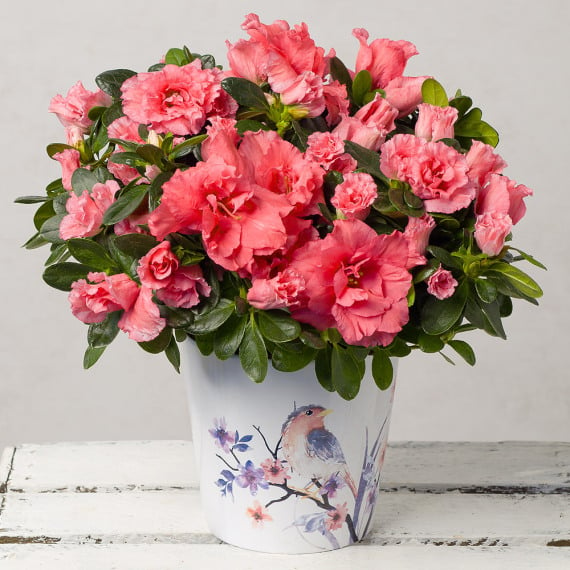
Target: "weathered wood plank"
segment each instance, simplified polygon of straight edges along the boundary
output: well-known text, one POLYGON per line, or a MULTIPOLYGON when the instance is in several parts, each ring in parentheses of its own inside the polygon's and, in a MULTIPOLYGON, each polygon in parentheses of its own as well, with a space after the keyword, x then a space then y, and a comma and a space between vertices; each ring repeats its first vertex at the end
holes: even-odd
MULTIPOLYGON (((528 442, 482 443, 431 442, 421 443, 397 442, 390 445, 382 478, 382 486, 385 490, 406 488, 426 492, 443 492, 459 488, 463 492, 524 492, 529 493, 570 492, 570 443, 528 442)), ((10 480, 10 489, 23 492, 50 492, 95 489, 99 492, 126 490, 197 488, 197 474, 193 454, 193 443, 185 441, 144 441, 140 442, 62 443, 47 445, 25 445, 18 447, 10 480)))
POLYGON ((12 464, 16 448, 12 447, 6 447, 3 451, 0 457, 0 494, 6 492, 8 484, 8 480, 10 476, 12 468, 12 464))
POLYGON ((359 545, 337 551, 299 557, 259 554, 241 550, 225 545, 172 545, 156 544, 152 545, 56 546, 31 545, 21 546, 0 546, 0 566, 9 570, 60 570, 64 569, 93 570, 178 570, 190 568, 207 568, 217 570, 231 566, 232 570, 250 570, 264 568, 275 570, 291 570, 305 568, 316 570, 345 570, 350 567, 365 570, 381 568, 404 570, 482 570, 561 570, 570 566, 570 552, 557 548, 530 547, 517 549, 487 548, 451 548, 431 546, 373 546, 359 545))
MULTIPOLYGON (((102 543, 143 543, 216 542, 209 533, 200 505, 198 490, 183 491, 136 491, 121 493, 9 493, 0 522, 0 543, 45 537, 44 542, 87 543, 95 541, 102 543)), ((488 495, 452 493, 438 494, 402 492, 384 493, 380 497, 372 532, 366 540, 367 544, 394 544, 415 542, 454 545, 530 545, 545 546, 553 540, 570 540, 570 496, 562 494, 538 495, 488 495)))

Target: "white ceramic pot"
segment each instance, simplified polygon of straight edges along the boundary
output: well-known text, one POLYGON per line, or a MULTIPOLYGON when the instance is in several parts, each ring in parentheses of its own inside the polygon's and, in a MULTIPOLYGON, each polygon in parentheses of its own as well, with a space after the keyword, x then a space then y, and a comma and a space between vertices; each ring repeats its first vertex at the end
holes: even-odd
POLYGON ((237 356, 223 362, 214 356, 203 357, 191 341, 186 345, 184 368, 187 381, 194 442, 199 466, 202 503, 211 532, 224 541, 243 548, 272 553, 310 553, 339 548, 361 540, 369 529, 377 499, 380 472, 386 448, 394 385, 384 393, 376 387, 369 372, 369 365, 358 396, 350 402, 324 390, 316 380, 312 364, 297 373, 280 373, 271 367, 263 384, 256 385, 243 373, 237 356))

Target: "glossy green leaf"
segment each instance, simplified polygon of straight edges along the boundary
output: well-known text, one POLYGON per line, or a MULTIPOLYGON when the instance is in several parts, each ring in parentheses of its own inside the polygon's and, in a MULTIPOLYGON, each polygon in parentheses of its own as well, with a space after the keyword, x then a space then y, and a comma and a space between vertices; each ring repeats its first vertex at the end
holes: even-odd
POLYGON ((196 336, 194 340, 198 349, 199 349, 202 355, 207 356, 213 354, 214 333, 209 333, 211 334, 207 334, 196 336))
POLYGON ((98 75, 95 79, 96 83, 100 89, 115 99, 121 98, 121 87, 124 81, 132 76, 136 75, 136 72, 126 69, 115 69, 113 70, 106 71, 98 75))
POLYGON ((356 358, 351 352, 335 343, 332 350, 331 367, 332 382, 335 389, 342 398, 346 400, 351 400, 356 397, 360 388, 360 384, 362 379, 361 370, 356 358))
POLYGON ((385 390, 389 388, 393 380, 393 366, 386 350, 380 349, 375 349, 372 360, 372 375, 376 384, 380 390, 385 390))
POLYGON ((47 144, 46 151, 47 153, 50 158, 52 158, 57 154, 66 150, 70 149, 74 149, 74 147, 66 144, 60 143, 53 143, 48 145, 47 144))
POLYGON ((434 297, 428 298, 422 309, 422 325, 424 332, 430 335, 439 335, 447 331, 458 321, 462 314, 468 297, 468 283, 465 281, 457 287, 454 294, 449 298, 443 300, 439 300, 434 297))
POLYGON ((476 357, 474 352, 471 346, 467 342, 460 340, 450 340, 448 343, 451 348, 466 361, 469 365, 474 366, 476 362, 476 357))
POLYGON ((91 191, 94 185, 98 183, 98 181, 94 173, 84 168, 79 168, 74 171, 72 175, 71 182, 72 187, 75 194, 80 195, 86 190, 91 191))
POLYGON ((166 64, 171 64, 179 66, 183 66, 189 63, 191 63, 192 59, 189 59, 186 52, 182 49, 178 48, 172 48, 167 51, 164 60, 166 64))
POLYGON ((444 343, 439 336, 421 333, 418 339, 418 344, 421 351, 427 353, 433 353, 440 352, 444 347, 444 343))
POLYGON ((322 338, 319 334, 309 331, 302 331, 299 338, 303 343, 312 348, 319 350, 326 348, 327 344, 322 338))
POLYGON ((151 164, 161 166, 165 158, 163 151, 158 147, 152 144, 145 144, 140 146, 136 150, 136 154, 142 158, 145 161, 151 164))
POLYGON ((61 238, 59 233, 59 229, 61 222, 65 216, 64 214, 58 214, 46 220, 43 224, 39 232, 41 237, 46 241, 52 243, 60 244, 64 242, 61 238))
POLYGON ((421 90, 423 102, 436 106, 443 107, 447 107, 449 103, 447 95, 444 88, 439 82, 432 78, 428 78, 423 82, 421 90))
POLYGON ((100 358, 104 352, 106 348, 105 346, 96 348, 90 347, 88 346, 84 354, 83 363, 83 368, 87 370, 93 366, 100 358))
POLYGON ((490 303, 494 301, 497 297, 497 288, 493 282, 487 279, 480 278, 475 280, 475 288, 478 295, 481 300, 486 303, 490 303))
POLYGON ((139 207, 149 191, 149 185, 136 185, 123 192, 115 202, 111 204, 104 214, 103 221, 103 225, 112 225, 117 223, 131 214, 139 207))
POLYGON ((214 339, 214 351, 217 357, 222 360, 226 360, 236 353, 243 339, 248 320, 248 315, 242 315, 232 314, 219 328, 216 332, 214 339))
POLYGON ((56 213, 53 206, 53 202, 54 201, 50 200, 43 203, 36 211, 33 219, 34 225, 37 230, 41 230, 44 223, 49 219, 53 217, 56 213))
POLYGON ((236 122, 235 128, 240 135, 242 135, 247 131, 256 132, 262 130, 270 130, 270 128, 262 122, 251 119, 244 119, 236 122))
POLYGON ((174 146, 168 157, 171 160, 175 160, 191 153, 195 147, 205 141, 209 136, 205 134, 192 137, 185 141, 174 146))
POLYGON ((122 314, 122 311, 117 311, 110 313, 101 323, 93 323, 89 325, 87 337, 88 343, 91 348, 102 348, 108 346, 116 337, 119 331, 118 322, 122 314))
POLYGON ((46 283, 52 287, 64 291, 70 291, 72 283, 80 279, 85 279, 90 270, 88 266, 72 262, 63 262, 47 267, 44 271, 43 278, 46 283))
POLYGON ((165 350, 165 353, 167 358, 177 372, 180 373, 180 368, 181 360, 180 351, 176 340, 173 336, 165 350))
POLYGON ((50 199, 46 196, 40 196, 28 195, 26 196, 21 196, 15 199, 14 203, 26 204, 30 204, 41 203, 45 202, 50 199))
POLYGON ((283 312, 274 310, 276 311, 258 311, 257 315, 259 326, 259 330, 264 337, 276 343, 280 343, 290 341, 297 338, 301 332, 301 327, 299 323, 283 312))
POLYGON ((234 99, 241 105, 245 107, 255 108, 265 110, 269 110, 269 104, 266 99, 265 94, 259 86, 252 82, 242 78, 234 77, 229 77, 222 80, 221 84, 223 89, 234 99))
POLYGON ((377 152, 368 149, 354 142, 346 140, 348 141, 344 141, 345 147, 345 151, 349 153, 357 162, 358 168, 382 181, 388 186, 389 180, 380 170, 379 156, 377 152))
POLYGON ((432 245, 427 246, 427 251, 437 259, 445 266, 450 269, 462 269, 463 265, 461 261, 458 257, 451 255, 448 251, 443 248, 432 245))
POLYGON ((352 86, 352 94, 354 102, 359 106, 363 105, 365 95, 371 91, 372 87, 372 77, 369 71, 364 69, 358 72, 353 79, 352 86))
POLYGON ((148 253, 152 248, 158 245, 158 243, 154 237, 146 234, 126 234, 121 236, 116 236, 113 240, 116 247, 122 252, 137 259, 142 257, 148 253))
POLYGON ((153 339, 149 341, 142 342, 138 342, 139 346, 145 351, 153 354, 157 354, 166 350, 172 339, 172 329, 169 327, 165 327, 158 336, 153 339))
POLYGON ((235 302, 222 298, 216 307, 205 313, 197 316, 193 323, 185 329, 191 334, 200 335, 215 331, 235 312, 235 302))
POLYGON ((516 251, 519 255, 520 258, 525 260, 532 264, 533 265, 545 270, 547 270, 547 267, 531 255, 526 253, 523 251, 517 248, 510 246, 509 245, 509 250, 511 250, 516 251))
POLYGON ((329 62, 331 76, 342 84, 346 85, 349 95, 350 97, 352 90, 352 79, 350 73, 343 62, 339 58, 335 56, 330 59, 329 62))
POLYGON ((257 383, 261 382, 265 379, 268 368, 268 357, 266 348, 262 337, 253 319, 249 319, 239 350, 239 358, 243 369, 250 379, 257 383))
POLYGON ((298 341, 296 342, 282 343, 275 345, 272 351, 272 365, 277 370, 285 372, 293 372, 302 369, 314 359, 316 354, 316 350, 298 341))
POLYGON ((458 117, 460 118, 464 116, 468 111, 471 107, 473 103, 471 97, 461 95, 456 97, 449 101, 449 105, 456 108, 458 111, 458 117))
POLYGON ((315 359, 315 371, 318 381, 323 388, 330 392, 334 392, 335 390, 333 383, 331 361, 332 351, 330 345, 327 345, 327 349, 319 350, 315 359))
POLYGON ((501 262, 493 263, 485 274, 496 277, 501 276, 509 282, 511 286, 524 295, 533 298, 540 298, 543 294, 541 287, 529 276, 524 272, 513 265, 501 262))
POLYGON ((404 340, 397 336, 387 348, 390 355, 394 357, 403 357, 407 356, 411 353, 412 349, 404 340))
POLYGON ((40 233, 38 232, 35 234, 24 243, 22 247, 26 249, 31 250, 41 247, 49 243, 48 241, 41 237, 40 233))
POLYGON ((93 240, 81 238, 74 238, 66 241, 70 252, 77 261, 88 266, 97 271, 108 271, 113 269, 117 269, 114 261, 109 255, 105 249, 93 240))

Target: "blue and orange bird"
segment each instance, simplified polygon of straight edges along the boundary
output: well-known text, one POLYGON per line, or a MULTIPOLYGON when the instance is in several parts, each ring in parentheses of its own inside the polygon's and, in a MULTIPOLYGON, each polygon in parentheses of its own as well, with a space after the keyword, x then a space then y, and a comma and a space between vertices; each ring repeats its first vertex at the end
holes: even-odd
POLYGON ((317 405, 308 405, 297 408, 289 415, 282 428, 282 448, 284 456, 292 471, 303 477, 308 478, 322 486, 332 477, 339 476, 346 482, 355 497, 357 493, 355 483, 349 472, 345 457, 339 442, 333 433, 326 429, 324 425, 324 418, 333 411, 317 405))

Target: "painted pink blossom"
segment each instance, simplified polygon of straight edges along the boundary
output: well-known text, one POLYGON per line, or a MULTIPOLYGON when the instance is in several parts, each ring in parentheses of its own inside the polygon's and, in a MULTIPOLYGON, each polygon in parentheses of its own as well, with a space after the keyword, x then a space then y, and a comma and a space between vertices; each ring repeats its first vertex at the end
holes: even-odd
POLYGON ((152 290, 147 287, 143 286, 138 289, 138 294, 134 303, 127 308, 118 322, 118 328, 127 333, 129 338, 137 342, 146 342, 152 340, 157 337, 166 325, 166 320, 160 316, 159 308, 152 299, 152 290))
POLYGON ((287 268, 272 278, 253 278, 251 287, 248 291, 247 298, 248 302, 253 306, 259 309, 265 310, 283 308, 287 307, 292 308, 298 307, 301 303, 305 289, 304 278, 298 272, 291 268, 287 268))
POLYGON ((458 284, 457 280, 453 276, 451 272, 441 267, 441 264, 438 269, 427 279, 427 292, 440 300, 448 298, 452 296, 458 284))
POLYGON ((106 274, 101 272, 92 272, 87 275, 87 280, 81 279, 73 283, 68 297, 71 307, 72 314, 77 318, 84 323, 99 323, 103 321, 109 313, 119 310, 123 308, 111 293, 106 278, 106 274))
POLYGON ((158 133, 172 132, 177 135, 196 134, 201 130, 210 114, 221 116, 232 116, 237 109, 237 105, 221 87, 221 81, 225 75, 219 70, 201 69, 199 59, 182 67, 170 64, 155 72, 140 73, 126 80, 122 86, 123 111, 128 118, 137 123, 147 125, 158 133))
POLYGON ((155 290, 168 286, 174 274, 180 266, 179 258, 171 251, 170 241, 162 241, 139 260, 139 264, 137 271, 141 284, 155 290))
POLYGON ((108 208, 115 200, 114 194, 119 188, 118 182, 112 181, 106 181, 108 182, 95 184, 91 192, 84 190, 80 197, 73 193, 70 194, 66 203, 66 207, 68 214, 62 220, 60 226, 60 237, 65 240, 72 238, 89 237, 97 234, 100 230, 105 212, 108 208))
POLYGON ((246 508, 246 515, 252 519, 252 526, 255 528, 262 527, 264 522, 270 522, 274 519, 268 513, 266 509, 256 500, 253 504, 253 507, 246 508))
POLYGON ((331 199, 331 204, 338 210, 348 219, 364 219, 370 213, 370 207, 378 195, 378 189, 373 179, 369 174, 363 173, 349 173, 344 175, 344 179, 342 183, 336 186, 334 195, 331 199))
POLYGON ((475 196, 475 189, 467 175, 468 167, 464 156, 452 148, 440 142, 427 142, 413 135, 398 134, 383 145, 380 161, 380 170, 390 178, 408 183, 415 194, 423 200, 427 212, 452 213, 469 205, 475 196))
POLYGON ((351 172, 357 168, 357 162, 352 156, 345 152, 344 145, 344 141, 337 133, 316 131, 310 134, 307 141, 308 146, 304 155, 306 159, 318 164, 326 170, 334 170, 345 174, 351 172))
POLYGON ((77 133, 81 134, 80 135, 87 133, 93 122, 88 116, 89 110, 94 107, 99 106, 109 106, 112 102, 112 98, 101 90, 93 92, 87 90, 79 80, 76 84, 71 87, 65 97, 59 94, 52 98, 49 107, 49 111, 55 113, 62 124, 68 129, 78 129, 76 134, 70 137, 74 139, 78 138, 77 133))
POLYGON ((214 419, 214 428, 209 429, 208 431, 215 441, 215 445, 222 449, 226 453, 230 453, 230 448, 236 441, 235 431, 228 431, 227 424, 225 417, 224 417, 214 419))
POLYGON ((423 103, 418 106, 419 112, 418 119, 415 126, 415 135, 422 138, 427 141, 437 141, 446 138, 454 138, 454 125, 458 117, 458 110, 451 106, 443 107, 423 103))
POLYGON ((323 95, 327 112, 326 120, 329 127, 336 126, 343 116, 348 116, 349 112, 350 102, 347 93, 346 86, 336 80, 334 80, 323 85, 323 95))
POLYGON ((379 235, 371 228, 359 220, 337 220, 331 233, 323 239, 308 242, 293 254, 290 266, 304 277, 308 300, 305 306, 291 312, 298 321, 309 323, 320 330, 336 326, 346 343, 365 346, 388 345, 409 319, 406 297, 411 283, 411 274, 407 271, 408 253, 408 243, 400 231, 389 235, 379 235))
POLYGON ((340 529, 343 525, 346 520, 348 513, 347 503, 346 502, 341 505, 336 504, 335 508, 326 512, 325 524, 325 528, 329 531, 340 529))
POLYGON ((73 173, 79 168, 81 167, 80 156, 79 150, 71 149, 66 149, 52 156, 53 158, 59 162, 62 168, 62 184, 64 188, 69 191, 73 190, 71 182, 73 173))
POLYGON ((435 221, 432 216, 425 214, 420 217, 409 217, 406 227, 403 234, 408 242, 409 248, 409 266, 423 265, 428 260, 424 257, 431 233, 436 225, 435 221))
POLYGON ((281 460, 272 458, 268 458, 260 464, 260 465, 264 472, 265 480, 270 483, 279 484, 283 484, 286 480, 291 478, 288 472, 289 468, 285 466, 281 460))
POLYGON ((373 88, 383 88, 393 79, 402 76, 407 62, 410 57, 418 54, 416 47, 411 43, 404 40, 394 41, 387 39, 375 39, 368 45, 369 33, 364 29, 353 29, 353 36, 360 42, 360 47, 356 61, 356 72, 363 70, 368 70, 372 76, 373 82, 373 88))
POLYGON ((466 160, 469 168, 468 173, 469 178, 475 183, 480 186, 484 186, 492 174, 500 174, 508 164, 493 150, 495 149, 491 146, 478 141, 473 141, 472 145, 466 155, 466 160))
POLYGON ((477 216, 475 224, 474 236, 477 244, 483 253, 490 256, 494 256, 499 255, 505 243, 505 239, 511 231, 513 225, 512 220, 508 214, 497 212, 488 212, 477 216))
POLYGON ((167 285, 159 289, 156 293, 157 298, 168 306, 180 308, 190 308, 197 305, 203 297, 208 297, 211 292, 211 288, 204 278, 201 268, 197 265, 179 267, 171 276, 167 285))
POLYGON ((510 217, 513 225, 519 222, 526 213, 526 206, 523 200, 528 196, 532 195, 532 190, 521 184, 518 184, 512 180, 504 176, 496 174, 490 174, 488 177, 488 182, 478 193, 475 210, 477 214, 493 213, 508 214, 510 217))

